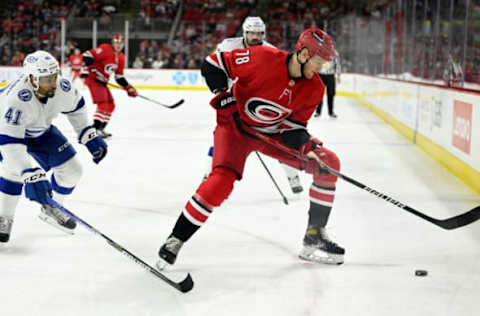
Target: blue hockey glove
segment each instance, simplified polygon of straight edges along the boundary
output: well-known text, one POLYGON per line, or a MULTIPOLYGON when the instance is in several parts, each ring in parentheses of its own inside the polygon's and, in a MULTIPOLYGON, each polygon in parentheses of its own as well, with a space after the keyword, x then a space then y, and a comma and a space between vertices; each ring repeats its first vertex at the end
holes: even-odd
POLYGON ((79 140, 80 143, 85 145, 93 157, 93 161, 98 164, 107 154, 107 145, 103 139, 97 135, 96 136, 96 131, 94 127, 88 126, 80 133, 79 140))
POLYGON ((29 199, 37 202, 41 204, 47 204, 47 197, 52 197, 52 187, 49 181, 47 180, 45 172, 39 168, 30 168, 26 169, 22 172, 23 180, 25 184, 25 196, 29 199))

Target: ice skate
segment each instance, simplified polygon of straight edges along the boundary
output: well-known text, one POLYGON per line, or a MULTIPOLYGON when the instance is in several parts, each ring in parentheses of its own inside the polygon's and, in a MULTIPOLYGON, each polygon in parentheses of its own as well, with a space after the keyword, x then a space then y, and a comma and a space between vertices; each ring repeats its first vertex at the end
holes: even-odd
POLYGON ((303 247, 299 255, 300 258, 307 261, 329 264, 342 264, 344 261, 345 250, 329 239, 329 238, 324 228, 312 226, 309 226, 305 235, 303 242, 303 247))
POLYGON ((112 137, 112 134, 107 132, 103 129, 97 129, 96 131, 97 135, 104 139, 108 139, 108 138, 112 137))
POLYGON ((167 265, 172 265, 175 263, 178 253, 183 245, 183 242, 176 237, 170 236, 162 246, 159 251, 159 255, 160 259, 158 261, 156 265, 159 270, 164 270, 167 265))
POLYGON ((9 239, 13 223, 13 220, 5 217, 1 217, 0 215, 0 242, 1 242, 5 243, 9 241, 9 239))
POLYGON ((44 204, 41 208, 41 213, 39 214, 39 218, 44 221, 53 226, 69 234, 74 234, 74 230, 76 226, 76 222, 58 209, 50 205, 44 204))
POLYGON ((290 185, 291 189, 294 194, 298 194, 302 192, 303 191, 303 187, 301 185, 299 175, 298 177, 298 174, 292 177, 288 177, 288 181, 290 185))

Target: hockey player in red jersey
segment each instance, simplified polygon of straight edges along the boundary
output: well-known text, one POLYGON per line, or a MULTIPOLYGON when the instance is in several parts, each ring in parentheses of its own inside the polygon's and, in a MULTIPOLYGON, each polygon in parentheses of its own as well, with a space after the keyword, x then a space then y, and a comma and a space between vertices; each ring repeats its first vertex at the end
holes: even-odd
POLYGON ((80 77, 80 71, 83 64, 83 58, 81 52, 78 48, 75 48, 74 53, 70 55, 68 61, 68 65, 70 66, 72 74, 72 78, 71 80, 73 84, 76 80, 76 79, 80 77))
POLYGON ((122 52, 124 45, 124 36, 119 34, 115 34, 112 39, 112 44, 105 43, 95 48, 87 51, 83 53, 83 60, 85 67, 82 71, 82 77, 86 77, 85 83, 89 88, 93 101, 97 105, 97 109, 94 115, 94 126, 97 130, 97 134, 104 138, 111 137, 110 133, 105 132, 105 128, 108 123, 115 108, 114 100, 110 91, 107 86, 110 76, 114 74, 116 82, 124 88, 129 96, 136 97, 137 93, 136 89, 129 84, 123 74, 125 65, 125 56, 122 52))
POLYGON ((313 175, 313 182, 309 190, 310 202, 308 224, 299 256, 303 259, 316 262, 335 264, 343 264, 344 249, 329 239, 326 233, 325 228, 332 208, 337 178, 333 175, 322 172, 317 161, 309 157, 313 155, 335 170, 340 170, 340 161, 336 154, 323 146, 321 141, 311 136, 307 130, 307 123, 323 96, 325 88, 318 74, 323 64, 334 57, 334 45, 329 36, 318 28, 311 28, 302 32, 296 44, 294 54, 264 46, 257 46, 225 52, 218 52, 207 57, 202 67, 202 73, 211 91, 216 94, 209 104, 216 110, 217 124, 214 134, 214 142, 213 169, 206 180, 200 185, 179 216, 171 234, 159 250, 160 259, 156 265, 161 269, 167 264, 174 264, 181 247, 207 220, 214 209, 222 204, 232 192, 234 181, 241 180, 246 159, 251 152, 258 151, 293 167, 313 175), (277 148, 248 133, 248 129, 253 129, 288 147, 293 148, 301 159, 277 148), (236 80, 232 91, 227 90, 228 78, 236 80))

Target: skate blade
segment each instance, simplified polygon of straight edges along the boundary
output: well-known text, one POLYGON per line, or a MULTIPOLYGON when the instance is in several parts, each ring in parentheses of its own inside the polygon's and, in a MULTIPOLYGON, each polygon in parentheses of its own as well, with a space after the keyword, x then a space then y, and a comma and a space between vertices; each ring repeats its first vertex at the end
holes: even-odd
POLYGON ((336 265, 340 265, 344 263, 344 255, 328 254, 319 250, 316 250, 312 252, 310 251, 306 251, 302 250, 299 255, 299 258, 303 260, 313 262, 325 264, 336 265))
POLYGON ((296 187, 291 187, 292 193, 295 194, 301 194, 299 193, 303 192, 303 187, 301 186, 294 186, 296 187))
POLYGON ((171 265, 166 261, 161 258, 156 262, 156 266, 159 271, 167 271, 168 269, 171 265))
POLYGON ((62 231, 70 235, 74 235, 74 231, 75 230, 66 228, 60 225, 59 225, 57 221, 51 217, 43 213, 39 213, 41 214, 38 214, 39 219, 62 231))

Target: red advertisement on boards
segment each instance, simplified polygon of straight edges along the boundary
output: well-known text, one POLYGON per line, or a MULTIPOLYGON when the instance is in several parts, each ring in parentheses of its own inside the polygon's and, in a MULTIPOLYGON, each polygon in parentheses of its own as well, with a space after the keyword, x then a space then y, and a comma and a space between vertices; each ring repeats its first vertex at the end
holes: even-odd
POLYGON ((456 147, 466 153, 470 154, 471 141, 472 119, 472 104, 456 100, 454 102, 453 131, 452 132, 452 145, 456 147))

